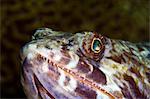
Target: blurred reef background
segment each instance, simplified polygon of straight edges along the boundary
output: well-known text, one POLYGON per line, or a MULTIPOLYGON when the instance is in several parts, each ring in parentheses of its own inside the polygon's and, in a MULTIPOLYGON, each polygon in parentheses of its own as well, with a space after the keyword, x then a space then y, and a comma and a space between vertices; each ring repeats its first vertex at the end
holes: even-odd
POLYGON ((0 80, 1 88, 1 98, 25 98, 25 96, 20 83, 20 74, 21 66, 19 56, 19 52, 21 47, 26 43, 30 41, 33 30, 43 27, 47 27, 59 31, 73 32, 84 31, 95 31, 99 33, 103 34, 111 38, 118 39, 127 40, 133 42, 138 42, 149 41, 150 37, 149 24, 149 4, 150 4, 149 0, 0 0, 0 23, 1 56, 1 66, 0 70, 1 74, 0 80))

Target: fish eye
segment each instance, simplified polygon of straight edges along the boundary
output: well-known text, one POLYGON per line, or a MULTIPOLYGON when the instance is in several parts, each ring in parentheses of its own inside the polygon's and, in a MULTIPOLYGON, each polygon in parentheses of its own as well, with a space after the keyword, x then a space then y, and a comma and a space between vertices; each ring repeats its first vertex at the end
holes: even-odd
POLYGON ((94 53, 99 53, 101 51, 102 43, 101 45, 101 40, 98 38, 94 38, 92 42, 91 48, 94 53))

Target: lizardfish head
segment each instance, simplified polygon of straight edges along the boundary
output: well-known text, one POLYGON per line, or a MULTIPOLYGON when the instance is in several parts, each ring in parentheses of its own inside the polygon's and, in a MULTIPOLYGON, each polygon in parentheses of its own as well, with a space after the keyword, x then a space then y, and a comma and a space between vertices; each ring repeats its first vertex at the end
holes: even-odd
POLYGON ((106 69, 101 70, 102 65, 104 61, 102 61, 105 56, 109 56, 109 51, 111 48, 110 40, 107 38, 95 32, 70 33, 52 31, 52 30, 47 28, 37 29, 32 38, 32 41, 28 43, 22 48, 21 55, 23 67, 22 78, 22 82, 26 95, 30 98, 38 98, 40 97, 46 99, 49 97, 51 98, 62 99, 66 98, 73 99, 82 99, 87 98, 91 99, 106 98, 113 98, 118 97, 122 99, 123 95, 120 88, 113 82, 109 79, 109 75, 105 75, 106 69))

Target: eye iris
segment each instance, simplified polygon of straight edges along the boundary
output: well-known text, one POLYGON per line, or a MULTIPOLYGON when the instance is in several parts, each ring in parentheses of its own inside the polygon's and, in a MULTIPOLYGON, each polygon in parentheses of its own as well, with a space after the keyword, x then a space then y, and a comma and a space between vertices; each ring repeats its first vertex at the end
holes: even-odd
POLYGON ((98 40, 94 40, 93 45, 93 50, 96 51, 96 52, 100 50, 100 41, 98 40))

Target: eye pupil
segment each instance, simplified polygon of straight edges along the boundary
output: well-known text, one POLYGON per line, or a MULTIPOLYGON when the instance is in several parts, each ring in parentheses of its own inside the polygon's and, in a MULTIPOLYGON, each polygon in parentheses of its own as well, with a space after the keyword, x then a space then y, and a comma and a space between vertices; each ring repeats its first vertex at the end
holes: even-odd
POLYGON ((99 49, 100 44, 99 40, 95 40, 93 44, 93 49, 95 50, 99 50, 98 47, 99 49))
POLYGON ((97 53, 100 52, 101 47, 101 43, 99 39, 94 39, 92 45, 92 50, 97 53))

